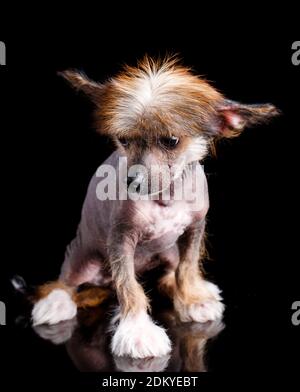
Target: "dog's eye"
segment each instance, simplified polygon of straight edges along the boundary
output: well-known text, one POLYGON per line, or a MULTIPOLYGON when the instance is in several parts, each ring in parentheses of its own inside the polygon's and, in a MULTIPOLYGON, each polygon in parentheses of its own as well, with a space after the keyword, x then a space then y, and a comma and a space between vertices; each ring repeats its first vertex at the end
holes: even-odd
POLYGON ((119 141, 122 145, 123 146, 125 147, 129 145, 129 143, 128 139, 124 138, 119 138, 119 141))
POLYGON ((159 139, 159 143, 163 146, 170 149, 175 148, 176 146, 179 142, 179 138, 174 136, 170 136, 172 137, 162 137, 159 139))

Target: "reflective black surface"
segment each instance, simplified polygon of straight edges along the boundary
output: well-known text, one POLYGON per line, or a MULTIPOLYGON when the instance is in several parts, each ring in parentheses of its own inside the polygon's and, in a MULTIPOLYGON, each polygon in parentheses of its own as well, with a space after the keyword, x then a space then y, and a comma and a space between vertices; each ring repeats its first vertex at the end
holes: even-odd
POLYGON ((207 370, 206 359, 208 342, 219 334, 224 327, 221 321, 203 324, 195 323, 191 323, 183 324, 177 321, 173 311, 167 310, 156 315, 156 319, 167 329, 169 335, 172 339, 172 354, 157 358, 133 359, 129 357, 117 357, 111 355, 109 346, 111 335, 109 332, 109 315, 99 308, 95 310, 82 312, 79 316, 78 321, 72 320, 68 321, 52 326, 40 326, 34 328, 36 334, 42 338, 50 341, 54 344, 60 344, 66 340, 65 347, 71 362, 79 371, 88 371, 97 372, 106 371, 139 372, 184 371, 188 372, 195 371, 202 372, 207 370))
MULTIPOLYGON (((152 291, 153 319, 166 328, 173 344, 172 355, 161 358, 148 358, 144 360, 112 357, 109 347, 111 336, 109 321, 117 304, 113 301, 99 307, 79 311, 77 318, 51 326, 40 326, 32 328, 30 321, 30 306, 10 290, 10 304, 14 304, 8 314, 7 326, 3 330, 1 346, 6 352, 5 366, 25 370, 36 369, 40 371, 50 368, 52 372, 62 371, 71 372, 77 371, 92 372, 128 372, 137 371, 204 372, 243 371, 248 369, 263 370, 266 365, 278 368, 287 366, 287 361, 282 362, 282 353, 286 351, 290 336, 285 334, 284 320, 274 317, 272 302, 265 301, 259 293, 253 295, 240 291, 233 300, 225 291, 224 296, 226 307, 224 319, 210 323, 180 323, 169 302, 157 294, 155 290, 152 291)), ((293 359, 287 358, 291 363, 293 359)), ((293 328, 289 330, 294 333, 293 328)))

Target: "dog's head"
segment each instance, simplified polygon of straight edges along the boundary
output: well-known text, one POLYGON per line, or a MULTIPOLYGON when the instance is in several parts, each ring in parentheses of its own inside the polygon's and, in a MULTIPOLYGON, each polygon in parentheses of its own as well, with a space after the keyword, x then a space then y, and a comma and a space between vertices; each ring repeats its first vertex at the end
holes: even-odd
POLYGON ((193 74, 190 69, 182 66, 173 58, 161 61, 155 61, 147 57, 135 67, 126 66, 122 73, 102 84, 97 83, 90 80, 84 75, 75 71, 66 71, 61 74, 77 89, 81 90, 91 98, 96 106, 95 114, 97 127, 100 132, 112 136, 121 152, 127 156, 129 166, 136 165, 140 169, 135 170, 136 180, 143 182, 147 173, 150 179, 150 170, 152 175, 170 170, 172 177, 178 177, 189 163, 201 160, 207 155, 211 142, 217 138, 229 138, 239 135, 244 128, 267 120, 279 113, 272 104, 261 104, 255 105, 241 104, 227 99, 204 79, 193 74), (146 168, 146 174, 142 169, 146 168))

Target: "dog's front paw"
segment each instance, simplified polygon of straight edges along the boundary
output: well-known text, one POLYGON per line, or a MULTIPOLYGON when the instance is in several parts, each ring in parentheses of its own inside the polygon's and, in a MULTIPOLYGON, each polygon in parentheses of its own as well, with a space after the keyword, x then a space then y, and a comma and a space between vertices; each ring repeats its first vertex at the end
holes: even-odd
POLYGON ((72 299, 70 295, 66 290, 60 289, 54 289, 50 294, 38 301, 34 306, 32 312, 32 321, 34 326, 42 324, 50 324, 50 325, 58 323, 62 321, 71 319, 76 316, 77 311, 77 307, 75 303, 72 299))
MULTIPOLYGON (((211 282, 204 281, 200 284, 205 284, 205 294, 199 298, 199 302, 194 302, 189 304, 184 302, 182 299, 174 297, 174 307, 177 312, 179 317, 182 322, 199 322, 204 323, 208 321, 212 321, 216 320, 221 319, 224 311, 225 305, 221 302, 222 300, 219 288, 211 282)), ((203 292, 203 287, 201 291, 203 292)))
POLYGON ((142 312, 136 315, 129 314, 125 318, 121 319, 113 337, 111 346, 113 354, 117 356, 129 356, 133 358, 160 357, 168 354, 171 349, 171 343, 164 329, 155 324, 154 323, 146 312, 142 312))

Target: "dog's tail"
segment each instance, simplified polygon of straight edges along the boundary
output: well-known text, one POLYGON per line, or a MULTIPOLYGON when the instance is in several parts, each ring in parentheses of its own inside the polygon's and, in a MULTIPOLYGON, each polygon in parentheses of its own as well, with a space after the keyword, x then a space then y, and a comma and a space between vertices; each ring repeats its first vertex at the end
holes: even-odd
POLYGON ((27 285, 25 281, 22 276, 16 275, 11 279, 11 283, 16 292, 26 295, 27 295, 29 291, 29 287, 27 285))
POLYGON ((84 308, 95 307, 100 305, 110 298, 112 297, 113 293, 111 289, 102 287, 92 286, 91 287, 87 287, 73 294, 73 299, 75 303, 76 303, 78 308, 84 308))
POLYGON ((50 294, 54 289, 60 289, 65 290, 70 293, 74 302, 75 302, 78 308, 85 308, 94 307, 98 306, 103 303, 107 300, 112 297, 113 293, 111 289, 103 287, 93 286, 82 286, 80 289, 74 290, 64 284, 63 282, 59 281, 50 282, 36 287, 28 286, 23 278, 19 275, 15 275, 11 280, 11 283, 15 291, 25 296, 27 300, 33 304, 50 294))

